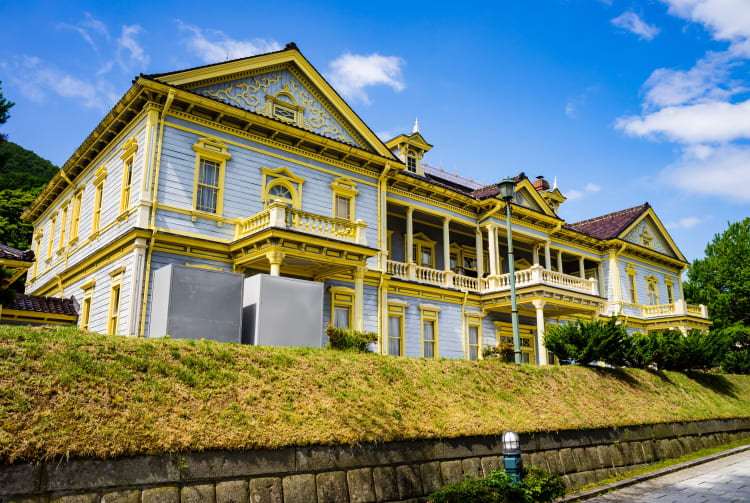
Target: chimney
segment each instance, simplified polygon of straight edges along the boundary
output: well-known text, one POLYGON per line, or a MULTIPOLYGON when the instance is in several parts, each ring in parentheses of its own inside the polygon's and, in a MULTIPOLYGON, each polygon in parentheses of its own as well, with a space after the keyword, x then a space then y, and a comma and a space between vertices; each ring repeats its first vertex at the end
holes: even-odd
POLYGON ((548 182, 542 177, 544 176, 538 176, 536 180, 533 183, 534 188, 539 192, 549 190, 550 186, 548 182))

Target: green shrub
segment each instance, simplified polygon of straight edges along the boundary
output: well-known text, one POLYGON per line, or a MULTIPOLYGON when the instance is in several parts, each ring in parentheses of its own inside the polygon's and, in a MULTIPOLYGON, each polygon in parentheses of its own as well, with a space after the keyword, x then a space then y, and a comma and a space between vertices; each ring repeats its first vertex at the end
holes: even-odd
POLYGON ((722 370, 727 373, 742 374, 750 374, 750 327, 746 327, 741 323, 737 323, 720 331, 726 342, 727 346, 727 350, 723 357, 721 362, 722 370))
POLYGON ((507 343, 500 343, 495 346, 487 346, 483 349, 482 356, 485 359, 499 359, 505 362, 514 362, 515 356, 513 344, 507 343))
POLYGON ((512 482, 504 470, 494 470, 486 479, 478 479, 470 478, 463 482, 446 486, 430 495, 428 501, 432 503, 544 503, 553 501, 564 495, 565 486, 561 478, 538 467, 531 466, 523 470, 522 480, 520 484, 512 482))
POLYGON ((378 342, 378 335, 373 332, 366 332, 350 329, 338 328, 329 323, 325 331, 330 341, 326 348, 359 352, 369 352, 368 344, 378 342))
POLYGON ((545 347, 554 354, 564 363, 576 363, 580 365, 588 365, 599 360, 615 366, 622 366, 626 364, 628 334, 624 326, 617 323, 617 318, 613 317, 606 321, 588 321, 580 320, 575 323, 556 326, 552 325, 547 325, 544 340, 545 347))

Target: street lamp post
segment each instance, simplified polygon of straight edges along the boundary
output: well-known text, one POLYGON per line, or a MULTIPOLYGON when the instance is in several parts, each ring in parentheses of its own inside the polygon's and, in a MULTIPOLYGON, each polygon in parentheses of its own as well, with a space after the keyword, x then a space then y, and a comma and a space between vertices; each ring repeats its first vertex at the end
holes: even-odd
POLYGON ((505 470, 513 482, 520 483, 522 478, 523 465, 522 461, 519 436, 516 432, 509 430, 502 434, 502 445, 505 470))
POLYGON ((508 247, 508 257, 511 298, 513 339, 515 359, 515 363, 522 364, 520 345, 520 338, 515 283, 515 273, 513 247, 511 225, 511 201, 514 195, 514 188, 516 182, 506 176, 499 184, 500 195, 506 206, 506 224, 508 247))

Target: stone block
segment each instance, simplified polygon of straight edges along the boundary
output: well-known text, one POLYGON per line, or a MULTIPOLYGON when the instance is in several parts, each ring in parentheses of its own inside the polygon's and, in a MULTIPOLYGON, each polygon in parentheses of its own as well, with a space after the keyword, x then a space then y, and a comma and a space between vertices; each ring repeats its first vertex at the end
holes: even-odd
POLYGON ((656 440, 653 442, 654 454, 656 460, 660 460, 665 459, 670 457, 669 453, 670 449, 670 444, 668 439, 663 439, 659 440, 656 440))
POLYGON ((36 492, 40 489, 40 481, 42 465, 22 464, 16 464, 12 465, 0 465, 0 496, 15 494, 24 494, 36 492))
MULTIPOLYGON (((433 459, 460 458, 482 456, 497 455, 502 453, 502 449, 501 436, 475 436, 459 438, 447 439, 442 440, 442 457, 432 456, 423 456, 417 459, 413 459, 406 462, 425 461, 433 459)), ((524 435, 521 435, 523 443, 524 435)))
MULTIPOLYGON (((283 499, 282 496, 282 485, 281 478, 275 477, 265 477, 261 478, 255 478, 250 480, 248 486, 249 499, 250 503, 281 503, 283 499)), ((217 487, 217 497, 218 495, 218 485, 217 487)))
POLYGON ((563 467, 558 450, 555 449, 553 450, 544 451, 544 455, 546 460, 547 465, 552 473, 559 474, 565 473, 563 467))
POLYGON ((178 469, 179 456, 140 456, 108 460, 88 459, 80 459, 57 463, 49 463, 45 466, 46 470, 46 487, 41 488, 51 491, 63 491, 123 486, 134 486, 176 482, 180 481, 180 473, 178 469))
MULTIPOLYGON (((424 494, 426 495, 438 490, 443 486, 441 471, 439 462, 432 462, 420 465, 420 475, 422 482, 424 494)), ((491 458, 482 458, 486 460, 491 458)))
POLYGON ((86 494, 66 495, 54 496, 50 499, 50 503, 97 503, 99 500, 99 495, 96 493, 88 493, 86 494))
POLYGON ((632 449, 633 451, 633 444, 629 442, 619 443, 618 448, 623 459, 623 465, 630 465, 634 463, 633 458, 632 449))
POLYGON ((572 473, 568 474, 569 483, 568 488, 574 488, 581 487, 587 484, 586 479, 583 471, 579 473, 572 473))
POLYGON ((121 490, 106 492, 102 494, 101 503, 140 503, 140 491, 136 488, 131 490, 121 490))
POLYGON ((576 472, 581 472, 586 471, 592 469, 591 462, 584 448, 573 448, 571 450, 572 456, 576 466, 576 472))
POLYGON ((702 449, 702 445, 698 436, 691 436, 687 438, 689 442, 690 446, 691 453, 692 452, 702 449))
POLYGON ((144 489, 142 495, 142 503, 179 503, 179 488, 167 486, 165 487, 159 487, 147 489, 144 489))
MULTIPOLYGON (((298 448, 296 452, 296 471, 306 471, 336 470, 384 465, 407 464, 441 459, 445 457, 444 450, 453 448, 445 445, 445 440, 416 440, 412 441, 391 442, 382 444, 367 444, 356 446, 317 446, 298 448)), ((457 449, 471 449, 471 444, 465 439, 456 439, 453 445, 457 449)))
POLYGON ((395 467, 395 471, 399 495, 402 500, 418 497, 424 495, 421 479, 419 465, 403 465, 395 467))
POLYGON ((347 485, 346 472, 342 471, 336 471, 334 472, 327 472, 321 473, 316 476, 316 480, 318 503, 348 503, 349 499, 347 485))
POLYGON ((259 475, 275 475, 292 472, 296 470, 295 448, 288 448, 279 450, 229 451, 215 451, 193 452, 185 455, 183 461, 184 469, 181 470, 181 481, 216 479, 234 477, 247 477, 259 475))
POLYGON ((609 478, 610 474, 609 469, 605 468, 599 468, 601 469, 596 469, 594 472, 595 481, 601 481, 605 479, 609 478))
POLYGON ((683 455, 692 452, 692 446, 690 441, 690 437, 681 437, 676 440, 679 442, 681 450, 683 455))
POLYGON ((645 441, 641 443, 641 444, 644 455, 645 463, 651 463, 657 461, 655 449, 656 441, 645 441))
POLYGON ((597 445, 596 449, 602 468, 609 468, 614 467, 611 454, 611 445, 597 445))
MULTIPOLYGON (((349 496, 352 503, 372 503, 376 501, 376 497, 373 482, 372 469, 368 468, 350 470, 346 473, 349 496)), ((433 464, 439 465, 438 461, 433 464)))
POLYGON ((529 466, 531 463, 531 459, 530 454, 529 454, 526 452, 522 452, 521 456, 523 465, 525 466, 529 466))
POLYGON ((659 440, 669 438, 675 436, 672 423, 658 423, 652 425, 652 438, 659 440))
POLYGON ((638 426, 631 426, 625 427, 621 429, 622 437, 622 441, 629 442, 640 441, 647 440, 651 438, 653 433, 652 430, 651 425, 640 425, 638 426))
POLYGON ((603 465, 598 453, 597 448, 593 446, 591 447, 585 447, 584 450, 586 458, 589 460, 589 469, 594 470, 603 467, 603 465))
POLYGON ((503 468, 503 457, 499 456, 490 456, 488 457, 482 457, 480 460, 482 468, 483 476, 488 477, 491 472, 499 469, 503 468))
POLYGON ((621 466, 625 464, 624 455, 623 457, 621 444, 611 444, 608 448, 613 467, 621 466))
POLYGON ((211 484, 201 484, 199 485, 185 486, 181 488, 181 503, 216 503, 215 485, 211 484))
POLYGON ((675 458, 679 457, 686 453, 686 451, 684 451, 682 443, 677 439, 670 439, 670 443, 671 457, 675 458))
POLYGON ((316 498, 316 493, 315 476, 311 474, 304 474, 300 475, 293 475, 282 478, 282 484, 284 499, 284 503, 306 503, 315 502, 316 498))
MULTIPOLYGON (((398 487, 396 480, 395 472, 392 467, 377 467, 373 469, 373 480, 377 502, 380 502, 396 500, 399 498, 398 487)), ((285 503, 289 503, 287 500, 285 503)))
POLYGON ((448 485, 462 482, 464 480, 462 464, 460 460, 453 461, 445 461, 440 463, 442 477, 444 485, 448 485))
POLYGON ((570 448, 564 448, 559 451, 559 456, 561 463, 562 469, 562 473, 568 474, 573 473, 578 471, 577 464, 573 454, 573 450, 570 448))
POLYGON ((631 460, 630 464, 638 464, 645 463, 646 459, 643 450, 642 442, 633 442, 628 445, 630 446, 631 460))
POLYGON ((483 476, 480 459, 478 458, 469 458, 461 460, 463 473, 465 475, 467 475, 473 478, 482 478, 483 476))
POLYGON ((12 498, 7 500, 3 500, 9 503, 49 503, 49 498, 46 496, 31 496, 27 497, 12 498))
MULTIPOLYGON (((249 497, 248 482, 245 480, 235 480, 233 481, 225 481, 216 483, 216 503, 248 503, 249 497)), ((281 503, 280 497, 279 499, 273 503, 281 503)), ((263 503, 270 503, 269 500, 264 500, 263 503)), ((252 503, 261 503, 261 501, 259 500, 252 503)))
POLYGON ((544 469, 549 470, 547 463, 546 457, 543 452, 534 452, 530 454, 528 463, 524 462, 524 466, 536 466, 544 469))

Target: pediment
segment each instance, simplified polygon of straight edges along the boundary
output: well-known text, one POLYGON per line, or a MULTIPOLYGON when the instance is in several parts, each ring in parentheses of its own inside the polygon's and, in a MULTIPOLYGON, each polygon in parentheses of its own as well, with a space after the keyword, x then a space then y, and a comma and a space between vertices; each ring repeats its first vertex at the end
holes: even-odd
POLYGON ((554 216, 554 213, 547 203, 539 194, 527 178, 517 183, 515 188, 515 192, 513 200, 514 204, 524 207, 546 214, 550 216, 554 216))
POLYGON ((685 260, 683 256, 656 215, 650 207, 648 210, 622 232, 618 237, 623 240, 655 251, 665 255, 683 260, 685 260))
POLYGON ((389 158, 394 157, 381 141, 306 59, 295 49, 282 51, 156 76, 158 80, 206 97, 304 129, 309 131, 389 158))

